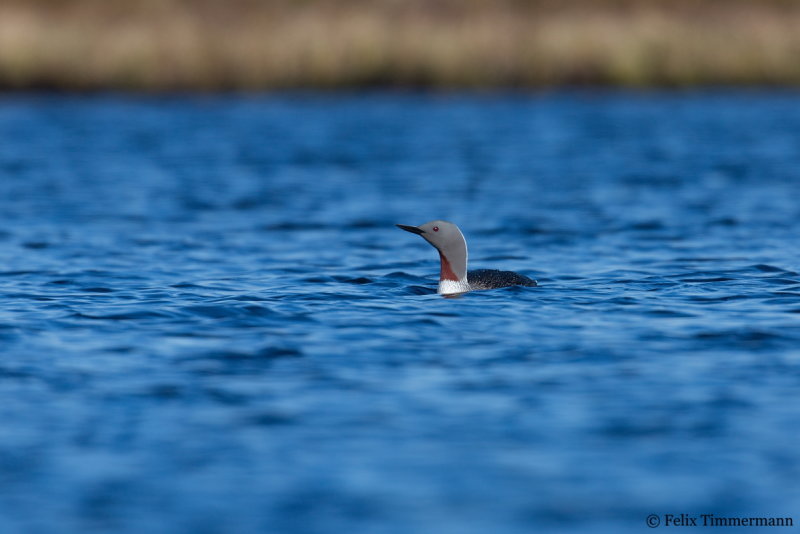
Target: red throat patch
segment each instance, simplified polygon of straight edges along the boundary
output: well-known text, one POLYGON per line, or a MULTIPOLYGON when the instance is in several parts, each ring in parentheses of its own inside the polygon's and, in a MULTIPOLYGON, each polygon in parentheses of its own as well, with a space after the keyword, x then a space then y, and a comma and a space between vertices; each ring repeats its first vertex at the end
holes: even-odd
POLYGON ((449 262, 445 256, 440 252, 440 259, 441 263, 440 272, 440 281, 446 280, 455 281, 459 281, 458 277, 454 273, 449 262))

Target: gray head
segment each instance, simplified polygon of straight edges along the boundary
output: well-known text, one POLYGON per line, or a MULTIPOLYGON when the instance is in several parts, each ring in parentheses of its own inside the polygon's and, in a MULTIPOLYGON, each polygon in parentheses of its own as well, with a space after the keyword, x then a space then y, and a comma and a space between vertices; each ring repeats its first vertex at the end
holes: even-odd
POLYGON ((462 233, 456 225, 447 221, 435 220, 416 227, 397 224, 398 228, 420 235, 440 252, 441 263, 440 280, 464 280, 467 272, 467 245, 462 233))

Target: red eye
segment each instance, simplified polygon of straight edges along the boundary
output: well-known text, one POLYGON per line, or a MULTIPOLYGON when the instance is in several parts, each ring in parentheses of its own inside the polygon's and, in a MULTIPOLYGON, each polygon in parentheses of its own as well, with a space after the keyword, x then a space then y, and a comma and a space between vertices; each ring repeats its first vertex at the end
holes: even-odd
POLYGON ((438 226, 434 226, 433 229, 434 232, 438 232, 439 231, 439 227, 438 226))

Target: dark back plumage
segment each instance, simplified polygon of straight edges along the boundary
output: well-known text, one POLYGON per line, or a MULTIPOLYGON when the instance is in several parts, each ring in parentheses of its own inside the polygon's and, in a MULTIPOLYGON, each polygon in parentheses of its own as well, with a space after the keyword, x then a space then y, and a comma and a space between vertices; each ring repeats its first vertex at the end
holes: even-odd
POLYGON ((537 286, 537 282, 528 277, 512 271, 503 271, 492 269, 480 269, 469 271, 467 276, 470 287, 477 290, 492 289, 517 285, 529 287, 537 286))

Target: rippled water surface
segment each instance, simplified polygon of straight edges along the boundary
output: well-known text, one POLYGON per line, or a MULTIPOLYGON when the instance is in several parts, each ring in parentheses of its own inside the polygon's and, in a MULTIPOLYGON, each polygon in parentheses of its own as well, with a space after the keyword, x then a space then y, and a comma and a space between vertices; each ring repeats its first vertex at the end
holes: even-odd
POLYGON ((0 521, 12 533, 422 533, 641 532, 648 513, 793 516, 800 524, 800 402, 800 98, 789 93, 425 95, 383 94, 137 98, 4 95, 0 103, 0 521), (459 223, 470 245, 470 268, 510 268, 539 280, 539 288, 508 288, 445 299, 435 294, 438 260, 435 249, 392 224, 419 224, 438 217, 459 223))

